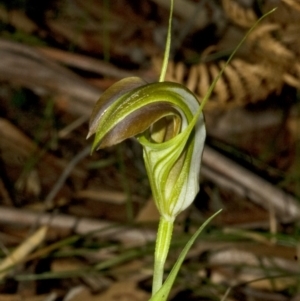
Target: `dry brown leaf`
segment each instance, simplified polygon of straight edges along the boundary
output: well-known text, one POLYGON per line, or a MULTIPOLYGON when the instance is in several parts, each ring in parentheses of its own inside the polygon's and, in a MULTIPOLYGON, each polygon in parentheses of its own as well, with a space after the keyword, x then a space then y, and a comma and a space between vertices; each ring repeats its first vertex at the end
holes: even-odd
POLYGON ((250 251, 231 248, 218 251, 211 255, 209 261, 215 268, 213 272, 212 280, 219 282, 221 279, 231 285, 235 285, 249 281, 250 286, 258 289, 273 290, 281 291, 297 283, 297 277, 270 278, 271 275, 278 275, 281 271, 285 273, 290 273, 292 274, 299 273, 299 266, 294 264, 295 262, 281 258, 275 257, 270 257, 258 256, 250 251), (238 270, 233 266, 239 266, 238 270), (266 277, 266 279, 260 279, 266 277))
POLYGON ((43 242, 46 236, 47 231, 48 227, 44 226, 40 228, 29 237, 0 263, 0 280, 4 278, 10 270, 4 270, 6 269, 21 262, 26 259, 27 256, 37 247, 43 242))
POLYGON ((114 267, 111 269, 111 273, 117 281, 135 281, 137 282, 143 280, 152 276, 152 269, 148 267, 148 272, 146 271, 145 266, 146 265, 145 260, 136 259, 127 263, 114 267))
POLYGON ((48 295, 44 295, 28 296, 24 296, 21 294, 0 294, 0 300, 3 301, 45 301, 50 296, 48 295))
POLYGON ((283 2, 291 7, 296 10, 300 11, 300 2, 296 0, 282 0, 282 2, 283 2))
POLYGON ((56 259, 52 261, 51 266, 51 271, 55 273, 70 271, 75 271, 87 266, 82 262, 74 258, 63 258, 61 259, 56 259))
POLYGON ((30 33, 34 33, 38 28, 39 27, 20 10, 9 10, 11 11, 6 10, 3 6, 0 6, 0 20, 4 23, 8 23, 15 27, 23 32, 30 33))
POLYGON ((87 190, 82 190, 75 193, 74 197, 80 199, 84 198, 92 200, 104 202, 121 205, 121 204, 125 204, 127 200, 127 195, 123 192, 114 191, 101 189, 94 190, 96 189, 89 189, 87 190))
POLYGON ((81 287, 77 289, 77 292, 73 293, 73 295, 68 298, 65 298, 64 301, 80 301, 84 300, 95 301, 146 301, 149 299, 150 295, 142 290, 138 289, 136 283, 132 281, 125 281, 123 282, 117 282, 111 285, 108 290, 101 294, 93 294, 85 287, 81 287))
POLYGON ((151 200, 150 198, 139 212, 135 220, 137 222, 158 222, 160 218, 160 216, 154 201, 151 197, 151 200))
POLYGON ((145 301, 149 299, 150 295, 142 290, 137 288, 137 284, 135 282, 129 281, 126 281, 122 282, 118 282, 112 285, 97 301, 145 301))

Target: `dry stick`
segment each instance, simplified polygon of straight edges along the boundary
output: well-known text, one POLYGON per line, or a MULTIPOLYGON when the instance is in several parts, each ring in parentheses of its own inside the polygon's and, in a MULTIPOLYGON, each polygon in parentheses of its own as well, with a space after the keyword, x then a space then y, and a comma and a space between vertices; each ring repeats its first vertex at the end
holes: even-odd
POLYGON ((52 208, 53 206, 53 201, 55 197, 64 184, 68 177, 72 172, 76 165, 82 160, 90 153, 91 147, 89 144, 87 147, 86 147, 73 158, 68 164, 49 193, 45 199, 45 202, 46 208, 52 208))
POLYGON ((117 79, 121 79, 122 78, 131 76, 132 73, 123 70, 118 68, 111 64, 92 58, 83 55, 71 53, 66 51, 60 50, 54 48, 44 47, 40 47, 42 48, 37 48, 40 52, 44 54, 49 58, 51 58, 57 61, 72 67, 74 67, 91 72, 102 75, 113 77, 117 79))
POLYGON ((0 220, 2 224, 16 224, 24 226, 28 226, 37 225, 37 226, 46 225, 53 228, 61 230, 72 231, 77 234, 82 235, 86 235, 92 232, 95 237, 106 238, 122 242, 127 245, 143 245, 147 242, 154 241, 156 234, 154 231, 140 227, 136 228, 131 227, 127 227, 123 225, 120 226, 111 222, 101 221, 98 219, 84 218, 80 218, 68 215, 60 214, 53 215, 52 214, 36 212, 24 209, 19 210, 11 207, 0 206, 0 220))
POLYGON ((88 116, 84 115, 82 116, 81 116, 71 123, 66 126, 65 128, 61 129, 58 133, 58 138, 62 139, 67 137, 70 133, 79 127, 83 124, 89 120, 88 116))
POLYGON ((91 112, 91 108, 95 103, 99 97, 102 91, 98 88, 88 83, 82 78, 66 68, 63 67, 46 58, 43 54, 28 46, 10 41, 0 39, 0 79, 12 82, 29 88, 38 91, 43 91, 52 94, 65 95, 65 98, 58 101, 57 104, 60 108, 76 115, 89 115, 91 112))
POLYGON ((25 240, 10 254, 6 257, 4 259, 0 264, 0 280, 2 280, 7 274, 9 270, 7 268, 18 263, 23 261, 32 251, 44 241, 47 231, 47 227, 42 227, 37 230, 29 237, 25 240))
MULTIPOLYGON (((101 92, 93 86, 88 84, 81 78, 65 68, 54 63, 44 58, 42 54, 30 47, 0 39, 0 77, 12 82, 16 82, 30 88, 35 87, 41 87, 54 92, 65 93, 69 98, 63 109, 68 112, 78 116, 89 115, 91 111, 92 106, 98 98, 101 92)), ((270 202, 281 221, 292 221, 300 217, 300 211, 298 203, 295 198, 267 182, 208 147, 205 147, 203 159, 204 171, 206 166, 215 172, 211 179, 217 181, 216 172, 218 175, 218 179, 222 178, 226 179, 227 184, 231 182, 230 186, 241 186, 247 193, 250 199, 268 210, 270 202)))
POLYGON ((278 218, 284 222, 294 221, 300 217, 300 207, 294 197, 290 195, 256 175, 222 155, 208 146, 205 146, 203 157, 203 165, 210 168, 221 176, 226 178, 231 181, 234 185, 242 187, 248 192, 250 199, 269 211, 270 205, 273 206, 278 218))

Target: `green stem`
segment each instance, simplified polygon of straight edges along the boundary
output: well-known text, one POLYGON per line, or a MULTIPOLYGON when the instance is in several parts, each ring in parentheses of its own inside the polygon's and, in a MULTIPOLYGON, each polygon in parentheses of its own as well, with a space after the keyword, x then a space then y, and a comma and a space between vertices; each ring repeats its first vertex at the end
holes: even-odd
POLYGON ((162 216, 160 219, 157 236, 156 241, 155 253, 154 260, 154 272, 153 276, 152 295, 154 295, 161 287, 163 282, 164 266, 166 260, 170 245, 173 229, 173 219, 172 221, 164 219, 162 216))
POLYGON ((172 23, 172 16, 173 12, 174 0, 171 0, 170 12, 169 19, 168 30, 167 34, 166 45, 165 49, 163 62, 160 76, 159 81, 159 82, 163 82, 165 78, 170 52, 171 39, 172 23))

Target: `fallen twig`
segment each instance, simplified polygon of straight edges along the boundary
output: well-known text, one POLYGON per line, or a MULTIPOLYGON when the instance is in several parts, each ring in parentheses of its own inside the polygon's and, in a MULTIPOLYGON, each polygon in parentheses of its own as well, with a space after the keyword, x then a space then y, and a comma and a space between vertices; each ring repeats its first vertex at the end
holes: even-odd
POLYGON ((72 231, 76 234, 85 235, 93 233, 94 236, 102 238, 107 238, 122 242, 127 245, 136 245, 134 246, 143 245, 149 241, 154 241, 155 237, 155 232, 148 229, 143 229, 143 227, 136 228, 122 225, 122 226, 106 221, 99 221, 98 219, 80 218, 73 216, 61 214, 55 214, 43 213, 22 209, 22 210, 4 206, 0 206, 1 224, 13 224, 18 223, 18 225, 27 226, 37 225, 36 226, 46 225, 50 228, 61 230, 72 231))
POLYGON ((7 81, 39 91, 42 89, 46 92, 53 94, 65 95, 63 102, 56 103, 60 108, 77 115, 89 115, 93 104, 95 103, 101 93, 100 89, 91 85, 74 73, 46 58, 44 55, 33 48, 22 44, 0 39, 0 79, 7 81))
POLYGON ((66 180, 70 175, 77 164, 87 156, 90 152, 91 147, 92 146, 88 145, 71 160, 63 171, 62 173, 49 193, 45 199, 45 204, 46 208, 52 208, 53 206, 53 201, 55 197, 64 184, 66 180))
POLYGON ((110 76, 119 79, 130 76, 130 72, 125 71, 116 67, 109 63, 92 58, 82 55, 47 47, 42 47, 37 49, 44 54, 49 58, 54 59, 54 60, 67 65, 71 67, 75 67, 79 69, 84 70, 98 74, 104 76, 110 76))
POLYGON ((42 243, 46 236, 47 231, 47 227, 41 227, 29 237, 24 241, 10 254, 2 261, 1 260, 0 269, 0 280, 2 280, 7 274, 9 270, 8 269, 9 267, 14 265, 24 260, 36 247, 42 243))
POLYGON ((286 193, 280 189, 231 160, 209 147, 205 146, 203 157, 203 163, 204 167, 207 167, 213 171, 215 175, 206 171, 206 175, 211 177, 212 180, 218 183, 229 186, 237 192, 243 193, 250 199, 267 210, 268 211, 273 206, 278 219, 283 222, 289 222, 298 219, 300 216, 300 207, 294 197, 286 193), (227 182, 223 182, 225 178, 227 182))

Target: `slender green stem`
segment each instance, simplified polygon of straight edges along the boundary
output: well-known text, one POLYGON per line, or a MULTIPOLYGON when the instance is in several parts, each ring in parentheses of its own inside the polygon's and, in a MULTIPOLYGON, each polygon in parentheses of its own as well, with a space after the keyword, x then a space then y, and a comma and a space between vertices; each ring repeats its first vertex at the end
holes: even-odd
MULTIPOLYGON (((154 260, 154 269, 152 291, 152 296, 161 288, 163 280, 164 269, 164 265, 166 260, 170 245, 173 229, 173 221, 169 221, 161 217, 160 219, 156 241, 155 253, 154 260)), ((172 24, 174 0, 170 0, 170 12, 168 24, 168 29, 165 49, 162 67, 159 82, 163 82, 166 74, 170 52, 171 42, 172 24)))
POLYGON ((167 256, 169 249, 172 236, 173 228, 173 221, 167 220, 162 217, 160 219, 157 236, 156 241, 155 253, 154 260, 154 272, 153 276, 152 295, 154 295, 161 287, 163 282, 164 266, 167 256))
POLYGON ((163 82, 165 78, 170 52, 171 41, 172 23, 173 8, 174 4, 174 0, 171 0, 170 12, 169 19, 168 29, 166 43, 164 55, 163 63, 159 80, 159 82, 163 82))

